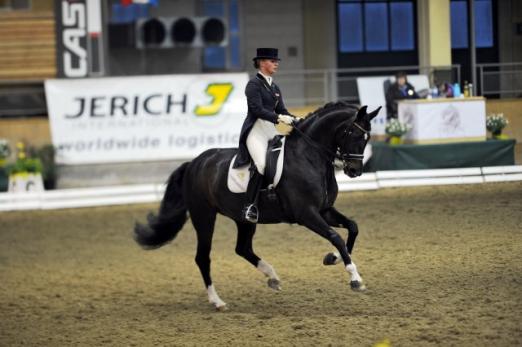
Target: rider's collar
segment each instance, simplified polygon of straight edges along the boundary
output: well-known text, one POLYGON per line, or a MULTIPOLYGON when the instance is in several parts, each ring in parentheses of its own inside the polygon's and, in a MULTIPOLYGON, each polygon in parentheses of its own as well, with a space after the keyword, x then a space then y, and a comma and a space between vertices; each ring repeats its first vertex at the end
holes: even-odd
POLYGON ((268 76, 262 73, 261 70, 258 70, 258 74, 262 76, 267 82, 269 85, 270 87, 272 84, 272 80, 274 79, 270 76, 268 76))

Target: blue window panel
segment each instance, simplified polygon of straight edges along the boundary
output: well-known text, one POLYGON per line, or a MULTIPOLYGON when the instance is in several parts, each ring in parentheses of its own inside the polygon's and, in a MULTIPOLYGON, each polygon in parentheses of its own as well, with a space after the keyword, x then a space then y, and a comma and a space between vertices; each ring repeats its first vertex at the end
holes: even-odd
POLYGON ((388 37, 388 8, 386 3, 365 3, 365 21, 364 25, 365 31, 365 45, 366 51, 385 51, 389 50, 388 37))
POLYGON ((205 47, 203 54, 203 65, 209 69, 223 69, 227 68, 227 51, 229 55, 229 68, 236 69, 241 67, 240 37, 239 34, 239 24, 238 1, 236 0, 223 1, 217 0, 207 0, 203 2, 203 15, 224 18, 227 9, 225 6, 228 2, 228 23, 227 25, 229 41, 228 47, 205 47))
POLYGON ((149 18, 149 5, 145 4, 130 4, 126 6, 119 4, 113 4, 111 8, 112 9, 111 14, 110 22, 118 24, 130 23, 137 20, 141 18, 149 18))
POLYGON ((231 68, 241 68, 241 63, 240 44, 240 40, 239 36, 234 36, 232 37, 231 37, 229 42, 230 50, 230 60, 231 68))
POLYGON ((124 6, 120 4, 113 4, 112 7, 110 23, 121 24, 133 22, 135 19, 135 4, 131 4, 127 6, 124 6))
POLYGON ((208 47, 204 49, 204 64, 206 68, 220 69, 225 68, 226 60, 226 56, 225 47, 208 47))
POLYGON ((391 49, 395 51, 398 50, 412 50, 415 48, 414 25, 414 21, 413 4, 405 2, 393 3, 393 1, 390 5, 391 29, 391 49))
POLYGON ((203 11, 204 15, 208 16, 219 17, 223 17, 225 12, 225 10, 223 2, 219 1, 204 1, 203 4, 203 11))
POLYGON ((230 68, 237 69, 241 68, 240 34, 239 29, 239 21, 238 4, 238 0, 229 0, 229 38, 230 68))
POLYGON ((476 47, 493 47, 493 29, 492 8, 490 0, 478 0, 474 2, 475 22, 475 43, 476 47))
MULTIPOLYGON (((226 66, 226 54, 225 47, 205 47, 203 57, 203 63, 206 68, 215 69, 224 69, 226 66)), ((223 1, 203 1, 203 13, 205 16, 220 17, 224 17, 225 7, 223 1)))
POLYGON ((133 12, 134 12, 133 16, 136 20, 139 19, 144 18, 148 18, 149 16, 149 5, 147 4, 132 4, 134 5, 134 9, 133 12))
POLYGON ((456 48, 468 48, 468 24, 467 5, 466 1, 451 1, 450 6, 451 28, 451 47, 455 49, 456 48))
POLYGON ((237 0, 230 0, 229 9, 229 30, 231 34, 235 34, 239 33, 239 22, 238 5, 237 0))
POLYGON ((339 50, 342 52, 363 52, 363 39, 362 16, 362 8, 361 4, 341 3, 338 5, 339 37, 339 50))
POLYGON ((122 23, 124 22, 124 18, 123 7, 121 4, 113 4, 111 8, 111 15, 110 22, 113 23, 122 23))

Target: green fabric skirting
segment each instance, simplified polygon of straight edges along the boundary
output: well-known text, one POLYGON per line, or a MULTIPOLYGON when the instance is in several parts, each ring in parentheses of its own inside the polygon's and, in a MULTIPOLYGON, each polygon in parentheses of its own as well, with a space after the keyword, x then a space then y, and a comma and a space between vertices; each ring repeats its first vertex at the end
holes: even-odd
POLYGON ((495 166, 514 165, 514 149, 516 141, 512 139, 508 140, 492 140, 476 142, 470 142, 439 144, 421 145, 401 144, 403 145, 391 145, 381 142, 372 143, 372 156, 365 167, 365 172, 372 172, 386 170, 404 170, 469 167, 478 167, 495 166))

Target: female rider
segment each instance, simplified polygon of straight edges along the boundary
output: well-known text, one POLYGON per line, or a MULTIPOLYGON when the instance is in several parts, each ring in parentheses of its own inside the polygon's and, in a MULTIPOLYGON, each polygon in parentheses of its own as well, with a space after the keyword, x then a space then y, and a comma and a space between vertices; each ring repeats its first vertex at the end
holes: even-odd
POLYGON ((247 190, 247 204, 244 210, 244 219, 252 223, 258 223, 257 197, 262 184, 266 161, 266 153, 269 140, 278 134, 274 124, 281 123, 291 125, 295 118, 289 113, 284 104, 280 89, 273 81, 273 76, 279 67, 278 49, 272 48, 257 48, 257 56, 253 58, 254 66, 259 71, 248 83, 245 90, 248 107, 248 113, 241 130, 238 156, 234 164, 235 168, 248 165, 252 159, 256 168, 251 174, 247 190))

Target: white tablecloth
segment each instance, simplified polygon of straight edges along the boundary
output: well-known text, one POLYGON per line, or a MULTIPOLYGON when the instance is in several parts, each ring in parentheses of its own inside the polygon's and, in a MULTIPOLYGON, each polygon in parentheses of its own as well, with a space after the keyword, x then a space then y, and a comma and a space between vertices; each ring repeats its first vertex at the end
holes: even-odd
POLYGON ((405 135, 404 139, 409 142, 416 143, 436 143, 486 140, 486 120, 485 99, 481 97, 465 98, 429 99, 405 100, 398 102, 398 110, 399 120, 410 124, 413 128, 405 135))

